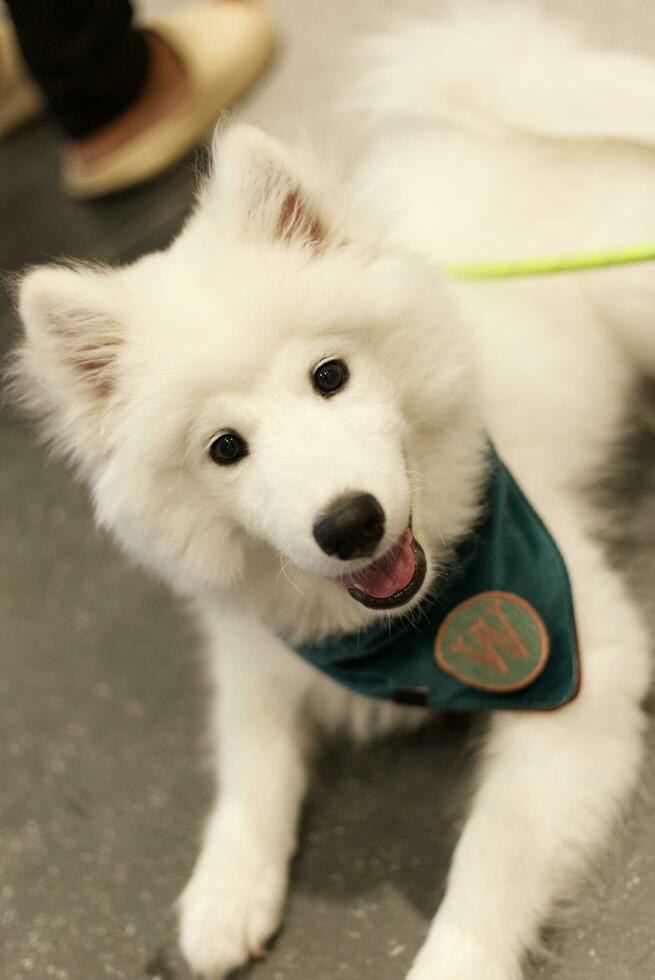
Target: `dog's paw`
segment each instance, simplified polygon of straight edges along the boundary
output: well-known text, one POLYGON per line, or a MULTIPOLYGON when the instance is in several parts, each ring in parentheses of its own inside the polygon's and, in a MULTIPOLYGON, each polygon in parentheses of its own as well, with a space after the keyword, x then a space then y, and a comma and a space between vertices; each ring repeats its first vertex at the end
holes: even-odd
POLYGON ((222 859, 216 853, 202 854, 191 878, 179 900, 179 933, 180 947, 192 971, 204 980, 220 980, 253 957, 263 956, 266 944, 280 925, 286 890, 286 871, 267 859, 266 855, 250 851, 246 854, 238 848, 224 852, 222 859))
POLYGON ((406 980, 520 980, 520 969, 508 969, 497 962, 495 952, 485 948, 472 938, 459 931, 435 923, 433 930, 417 956, 412 967, 407 975, 406 980))

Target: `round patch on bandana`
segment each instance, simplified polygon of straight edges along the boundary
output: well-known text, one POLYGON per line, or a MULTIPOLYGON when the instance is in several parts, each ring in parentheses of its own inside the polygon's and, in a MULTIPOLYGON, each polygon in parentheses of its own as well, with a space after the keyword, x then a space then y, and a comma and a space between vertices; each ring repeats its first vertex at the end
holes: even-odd
POLYGON ((436 661, 443 670, 466 685, 483 690, 498 692, 511 692, 525 688, 541 674, 547 662, 549 651, 549 637, 541 617, 527 601, 515 594, 501 591, 490 591, 476 595, 455 607, 443 621, 436 638, 436 661))

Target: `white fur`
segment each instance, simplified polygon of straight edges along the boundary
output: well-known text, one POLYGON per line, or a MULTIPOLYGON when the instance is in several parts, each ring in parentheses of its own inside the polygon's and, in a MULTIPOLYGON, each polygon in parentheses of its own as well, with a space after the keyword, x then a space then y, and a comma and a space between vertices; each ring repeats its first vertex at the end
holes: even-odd
POLYGON ((454 856, 446 896, 410 973, 411 980, 516 980, 539 930, 587 857, 602 845, 638 774, 644 718, 640 705, 651 677, 645 624, 591 533, 594 515, 580 488, 613 449, 636 370, 655 370, 653 273, 647 267, 542 280, 450 287, 436 272, 438 262, 517 257, 615 246, 647 239, 654 224, 655 69, 630 57, 591 51, 520 9, 504 8, 439 24, 412 25, 368 46, 380 63, 364 96, 378 125, 347 196, 268 137, 239 126, 218 137, 215 173, 203 190, 197 211, 172 247, 114 272, 77 268, 35 270, 22 283, 20 306, 27 333, 14 372, 26 403, 46 418, 48 434, 77 461, 92 488, 98 515, 126 547, 193 599, 208 631, 220 791, 196 868, 181 900, 181 945, 192 968, 215 979, 259 952, 280 921, 298 817, 317 733, 347 728, 359 739, 415 724, 421 713, 352 696, 299 660, 278 637, 310 638, 363 627, 375 616, 349 598, 335 577, 362 562, 341 563, 322 554, 310 533, 314 517, 341 491, 358 488, 377 494, 388 516, 381 553, 402 533, 409 508, 433 572, 475 518, 486 429, 560 543, 572 576, 583 665, 583 690, 572 705, 553 713, 494 715, 473 806, 454 856), (311 390, 311 367, 330 355, 347 359, 352 377, 343 393, 324 401, 311 390), (217 468, 206 455, 211 439, 226 427, 247 438, 251 455, 232 468, 217 468))

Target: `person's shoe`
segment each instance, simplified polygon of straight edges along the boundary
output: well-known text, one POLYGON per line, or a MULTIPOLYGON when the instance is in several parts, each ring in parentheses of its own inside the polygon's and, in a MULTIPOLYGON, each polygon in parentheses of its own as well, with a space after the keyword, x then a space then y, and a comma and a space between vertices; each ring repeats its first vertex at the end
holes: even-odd
POLYGON ((233 103, 258 77, 268 61, 274 47, 275 33, 272 20, 262 0, 204 0, 191 6, 179 9, 147 26, 147 31, 166 45, 178 60, 186 78, 183 94, 165 114, 100 156, 90 157, 71 151, 62 153, 61 180, 64 191, 71 197, 87 198, 105 195, 143 182, 159 174, 184 156, 203 139, 225 108, 233 103))
POLYGON ((26 70, 11 21, 6 18, 0 18, 0 139, 40 115, 44 109, 43 100, 36 86, 32 83, 26 70))

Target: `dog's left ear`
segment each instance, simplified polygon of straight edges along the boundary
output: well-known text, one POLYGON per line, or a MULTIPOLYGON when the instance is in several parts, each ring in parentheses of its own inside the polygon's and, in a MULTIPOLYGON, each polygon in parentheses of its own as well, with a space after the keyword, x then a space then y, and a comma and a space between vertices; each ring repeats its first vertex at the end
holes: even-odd
POLYGON ((297 244, 320 250, 337 238, 334 215, 329 213, 320 193, 300 172, 299 166, 285 146, 252 126, 238 125, 216 135, 213 150, 214 166, 212 176, 204 189, 203 202, 223 229, 252 242, 276 242, 297 244))

